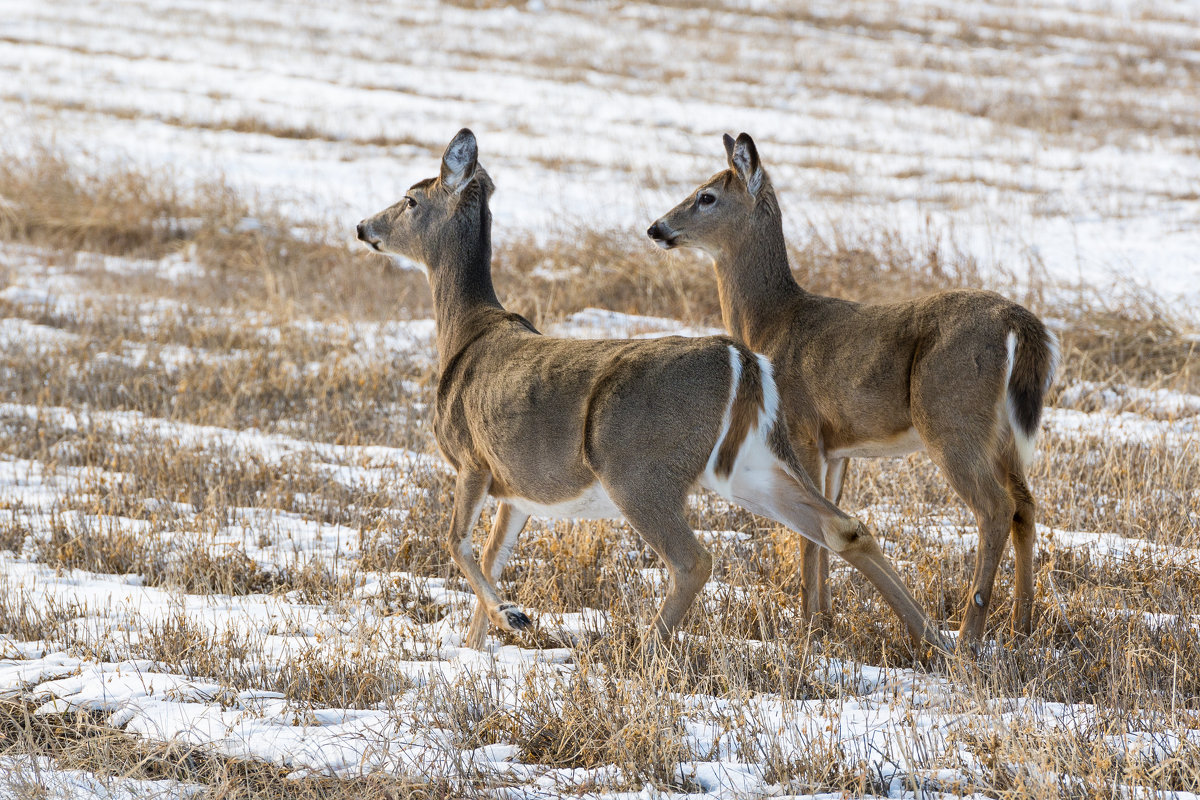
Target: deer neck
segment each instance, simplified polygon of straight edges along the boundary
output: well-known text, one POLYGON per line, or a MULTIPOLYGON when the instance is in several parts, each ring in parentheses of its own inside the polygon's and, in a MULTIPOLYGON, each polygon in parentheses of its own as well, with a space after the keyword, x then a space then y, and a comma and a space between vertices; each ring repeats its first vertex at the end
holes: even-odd
POLYGON ((467 345, 480 335, 480 326, 486 324, 489 310, 503 310, 495 292, 491 274, 491 240, 490 235, 491 215, 485 203, 481 203, 478 225, 463 225, 463 232, 453 247, 443 248, 442 257, 433 260, 430 271, 436 326, 436 341, 441 371, 467 345))
POLYGON ((714 258, 723 321, 727 331, 755 350, 764 351, 772 333, 781 330, 779 320, 791 312, 797 300, 805 294, 792 275, 783 234, 781 216, 760 205, 754 212, 754 217, 740 237, 714 258))

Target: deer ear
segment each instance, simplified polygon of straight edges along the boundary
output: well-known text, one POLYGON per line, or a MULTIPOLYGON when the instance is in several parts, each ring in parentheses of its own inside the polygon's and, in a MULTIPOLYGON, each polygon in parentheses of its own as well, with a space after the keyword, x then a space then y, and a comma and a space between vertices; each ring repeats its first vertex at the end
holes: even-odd
POLYGON ((729 157, 730 165, 746 185, 748 190, 752 196, 756 196, 763 184, 763 172, 755 144, 750 136, 743 132, 738 137, 734 143, 729 157))
POLYGON ((457 194, 471 181, 477 168, 478 148, 475 136, 468 128, 462 128, 451 141, 443 154, 439 181, 451 192, 457 194))
POLYGON ((733 157, 735 145, 735 139, 727 133, 723 135, 723 142, 727 157, 729 168, 734 169, 733 157))

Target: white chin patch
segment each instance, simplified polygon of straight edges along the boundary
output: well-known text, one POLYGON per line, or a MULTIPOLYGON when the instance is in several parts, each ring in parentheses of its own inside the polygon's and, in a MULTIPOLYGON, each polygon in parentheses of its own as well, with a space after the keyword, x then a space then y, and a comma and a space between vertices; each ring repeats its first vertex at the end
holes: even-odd
POLYGON ((655 239, 655 244, 660 248, 666 250, 672 249, 672 244, 668 240, 662 239, 655 239))
POLYGON ((428 271, 425 266, 406 257, 393 254, 389 254, 391 257, 392 264, 395 268, 406 271, 417 271, 427 273, 428 271))

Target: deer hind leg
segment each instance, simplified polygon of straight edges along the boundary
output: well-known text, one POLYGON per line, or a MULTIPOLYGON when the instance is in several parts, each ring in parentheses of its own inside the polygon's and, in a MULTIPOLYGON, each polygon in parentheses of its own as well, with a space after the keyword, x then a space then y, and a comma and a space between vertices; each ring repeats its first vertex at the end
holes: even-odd
POLYGON ((605 488, 624 516, 643 539, 666 564, 669 577, 669 584, 665 598, 652 623, 652 636, 659 641, 667 640, 680 623, 711 575, 712 557, 705 547, 700 543, 685 517, 686 493, 681 491, 678 498, 656 498, 652 506, 635 500, 636 492, 612 486, 605 482, 605 488))
POLYGON ((1011 528, 1011 536, 1014 548, 1015 568, 1015 598, 1012 621, 1012 629, 1018 633, 1031 634, 1035 601, 1034 572, 1034 548, 1036 541, 1035 515, 1036 507, 1024 475, 1024 470, 1014 449, 1010 448, 1007 463, 1007 489, 1014 505, 1011 528))
POLYGON ((991 600, 996 572, 1006 546, 1014 515, 1014 502, 1003 482, 1006 472, 1000 464, 985 463, 984 449, 961 443, 957 446, 932 443, 926 439, 930 456, 945 472, 952 487, 972 510, 977 522, 979 536, 974 573, 964 605, 959 634, 962 642, 971 643, 979 640, 983 635, 991 600))
POLYGON ((987 485, 968 499, 977 519, 980 536, 973 579, 960 628, 960 637, 966 642, 978 641, 983 635, 997 569, 1004 552, 1014 511, 1013 503, 1006 490, 997 480, 981 481, 987 485))
POLYGON ((941 635, 913 597, 894 568, 889 563, 872 535, 859 521, 844 514, 825 499, 803 475, 794 476, 786 470, 781 462, 776 462, 772 467, 736 470, 730 482, 729 498, 751 511, 783 524, 821 546, 829 549, 843 557, 872 583, 908 629, 914 641, 922 641, 938 649, 947 649, 941 635))
POLYGON ((529 617, 514 604, 503 602, 497 591, 484 574, 474 555, 471 538, 472 531, 480 515, 492 477, 487 472, 462 469, 457 473, 455 495, 450 527, 448 545, 452 558, 470 585, 489 619, 503 629, 514 631, 525 629, 531 625, 529 617))
MULTIPOLYGON (((517 539, 528 519, 529 515, 516 510, 510 503, 501 502, 498 507, 491 532, 485 544, 482 555, 482 572, 493 588, 497 588, 499 578, 516 545, 517 539)), ((485 639, 489 620, 486 608, 481 601, 477 601, 464 643, 469 648, 482 649, 485 639)))

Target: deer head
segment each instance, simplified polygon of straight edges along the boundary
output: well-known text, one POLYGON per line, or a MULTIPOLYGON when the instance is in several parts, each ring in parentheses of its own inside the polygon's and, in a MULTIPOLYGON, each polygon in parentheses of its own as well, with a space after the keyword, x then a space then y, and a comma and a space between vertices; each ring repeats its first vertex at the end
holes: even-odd
POLYGON ((358 224, 356 237, 377 252, 403 256, 433 271, 438 261, 452 261, 477 242, 491 221, 486 205, 495 186, 486 172, 478 163, 478 145, 473 133, 464 127, 452 140, 443 152, 439 177, 425 179, 411 186, 400 201, 358 224))
POLYGON ((748 222, 762 201, 769 197, 773 206, 773 190, 761 164, 755 144, 749 134, 741 133, 736 140, 727 134, 723 137, 729 168, 716 174, 698 188, 686 199, 654 223, 647 231, 648 236, 664 249, 679 247, 694 247, 716 258, 732 243, 741 241, 748 228, 748 222))

